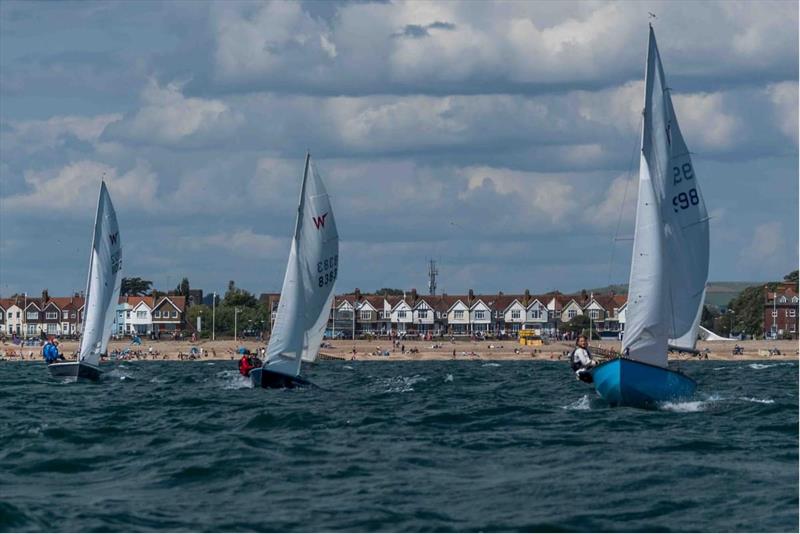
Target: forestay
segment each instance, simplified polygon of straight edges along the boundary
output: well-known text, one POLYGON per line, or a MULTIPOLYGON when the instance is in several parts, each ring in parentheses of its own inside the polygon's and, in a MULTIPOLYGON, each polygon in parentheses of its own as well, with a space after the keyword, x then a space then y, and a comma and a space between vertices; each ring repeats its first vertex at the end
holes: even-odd
POLYGON ((295 229, 275 322, 267 351, 267 361, 264 366, 268 370, 292 376, 299 376, 301 361, 314 361, 318 355, 333 297, 334 284, 338 273, 338 235, 329 197, 318 173, 307 154, 295 229))
POLYGON ((693 347, 701 312, 708 272, 709 250, 708 216, 689 153, 678 124, 665 78, 653 31, 651 26, 646 72, 644 115, 638 203, 629 289, 628 320, 622 346, 632 359, 667 367, 667 346, 670 339, 680 346, 693 347))
POLYGON ((84 325, 79 354, 81 361, 98 366, 100 355, 106 352, 120 290, 122 253, 121 242, 116 214, 105 184, 102 181, 99 196, 94 229, 84 310, 84 325))

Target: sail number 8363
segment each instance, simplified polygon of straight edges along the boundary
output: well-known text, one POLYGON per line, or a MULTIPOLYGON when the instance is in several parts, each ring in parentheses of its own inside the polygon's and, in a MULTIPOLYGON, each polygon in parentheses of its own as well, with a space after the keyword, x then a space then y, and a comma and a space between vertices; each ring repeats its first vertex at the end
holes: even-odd
POLYGON ((318 287, 323 287, 334 282, 338 273, 338 254, 322 261, 318 262, 317 266, 318 280, 318 287))

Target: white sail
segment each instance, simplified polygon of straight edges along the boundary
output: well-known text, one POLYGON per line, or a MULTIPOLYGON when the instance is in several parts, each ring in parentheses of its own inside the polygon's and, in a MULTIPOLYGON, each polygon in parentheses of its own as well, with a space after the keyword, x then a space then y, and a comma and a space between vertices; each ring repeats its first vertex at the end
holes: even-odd
POLYGON ((629 291, 629 303, 623 349, 634 359, 665 367, 667 363, 666 347, 670 343, 693 349, 701 315, 708 272, 709 252, 708 216, 689 153, 679 127, 665 78, 653 31, 651 26, 646 70, 645 97, 639 193, 629 291))
POLYGON ((99 362, 100 355, 106 351, 110 335, 121 284, 121 272, 122 250, 116 214, 104 181, 101 185, 95 222, 88 277, 84 310, 83 334, 80 347, 80 360, 96 366, 99 362))
POLYGON ((314 361, 318 354, 333 297, 334 283, 338 273, 338 234, 328 194, 318 173, 307 154, 294 234, 275 322, 267 351, 266 369, 291 376, 299 376, 301 361, 314 361))

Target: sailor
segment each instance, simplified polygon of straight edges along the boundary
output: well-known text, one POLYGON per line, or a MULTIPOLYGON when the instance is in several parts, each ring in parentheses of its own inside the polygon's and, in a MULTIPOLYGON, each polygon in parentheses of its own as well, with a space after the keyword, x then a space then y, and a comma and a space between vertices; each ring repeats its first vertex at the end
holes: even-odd
POLYGON ((592 358, 591 354, 588 348, 588 342, 585 335, 580 335, 577 340, 576 347, 572 352, 570 356, 570 363, 577 379, 591 384, 593 380, 589 370, 596 366, 598 362, 592 358))
POLYGON ((42 352, 44 358, 47 364, 53 363, 59 359, 65 360, 65 357, 59 352, 58 347, 58 342, 55 338, 47 342, 43 347, 42 352))
POLYGON ((243 355, 239 362, 239 372, 244 376, 249 376, 251 370, 257 367, 261 367, 263 364, 262 360, 255 356, 248 353, 243 355))

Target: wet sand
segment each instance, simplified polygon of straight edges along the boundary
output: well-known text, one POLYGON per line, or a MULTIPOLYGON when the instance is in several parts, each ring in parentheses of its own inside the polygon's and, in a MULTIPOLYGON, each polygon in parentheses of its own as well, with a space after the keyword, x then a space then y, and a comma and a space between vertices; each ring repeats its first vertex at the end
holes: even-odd
MULTIPOLYGON (((572 342, 557 342, 536 347, 522 346, 516 340, 488 341, 471 341, 467 340, 445 341, 400 341, 405 347, 405 353, 398 347, 393 347, 391 340, 382 339, 350 341, 326 341, 321 351, 321 359, 327 358, 348 360, 353 359, 353 348, 356 360, 528 360, 535 359, 542 360, 559 359, 574 346, 572 342), (380 352, 389 352, 388 356, 378 354, 380 352)), ((203 340, 193 343, 189 340, 179 341, 145 341, 139 346, 131 345, 129 340, 111 341, 109 351, 129 349, 128 358, 144 360, 237 360, 236 348, 242 346, 255 353, 266 343, 250 339, 236 342, 232 339, 215 341, 203 340)), ((783 360, 798 360, 798 341, 787 340, 771 341, 733 341, 699 342, 697 348, 701 351, 708 349, 708 360, 753 360, 760 359, 783 360), (745 348, 742 355, 732 355, 732 349, 737 344, 745 348), (768 349, 778 348, 780 355, 768 355, 768 349)), ((27 346, 23 348, 8 342, 0 344, 0 356, 8 360, 38 361, 42 359, 40 346, 27 346)), ((63 341, 59 346, 62 353, 69 359, 78 349, 78 341, 63 341)), ((590 346, 610 350, 619 350, 619 341, 596 341, 590 346)), ((697 356, 670 354, 670 359, 691 359, 697 356)))

